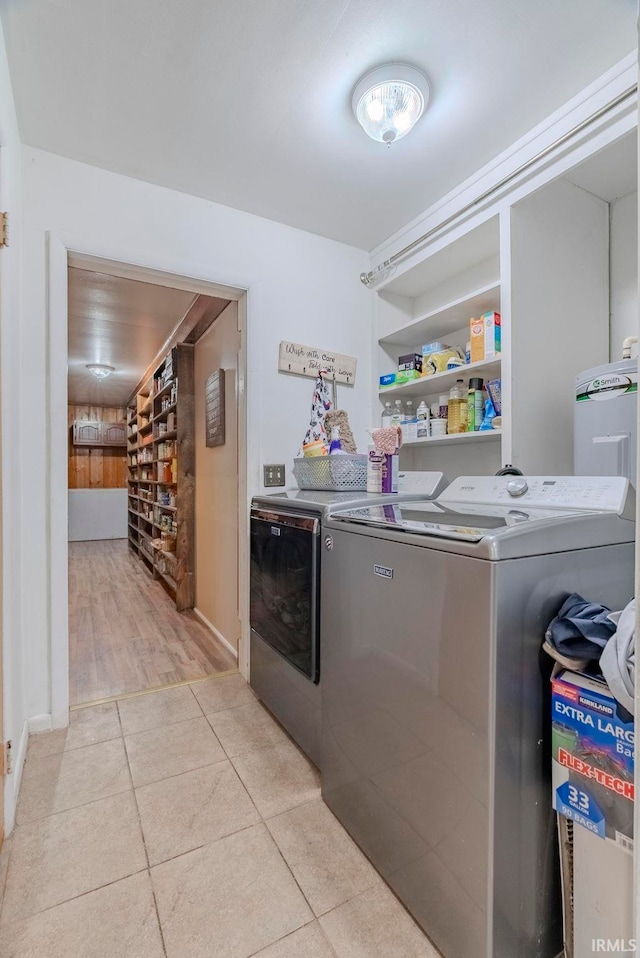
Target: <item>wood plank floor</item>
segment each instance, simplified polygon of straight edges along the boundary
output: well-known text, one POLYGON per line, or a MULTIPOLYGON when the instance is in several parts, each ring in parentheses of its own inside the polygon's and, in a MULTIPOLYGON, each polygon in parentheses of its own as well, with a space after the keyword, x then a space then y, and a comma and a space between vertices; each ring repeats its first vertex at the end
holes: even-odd
POLYGON ((190 612, 178 613, 173 602, 159 582, 152 579, 139 560, 130 554, 126 539, 69 543, 69 630, 70 652, 70 702, 72 706, 130 692, 136 692, 209 676, 237 668, 236 660, 208 629, 190 612))

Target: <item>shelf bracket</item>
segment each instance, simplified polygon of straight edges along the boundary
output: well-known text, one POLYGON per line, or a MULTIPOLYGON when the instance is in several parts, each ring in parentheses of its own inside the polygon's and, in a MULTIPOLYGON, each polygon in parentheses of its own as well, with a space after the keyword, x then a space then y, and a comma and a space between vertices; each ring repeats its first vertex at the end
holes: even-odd
POLYGON ((8 212, 0 212, 0 248, 8 247, 9 244, 8 239, 8 212))

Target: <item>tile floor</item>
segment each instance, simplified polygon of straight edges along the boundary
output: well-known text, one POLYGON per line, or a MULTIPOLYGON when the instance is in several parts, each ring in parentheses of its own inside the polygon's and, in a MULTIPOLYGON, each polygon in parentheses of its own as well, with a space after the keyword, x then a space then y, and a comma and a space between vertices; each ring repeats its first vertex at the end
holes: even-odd
POLYGON ((249 958, 438 958, 435 950, 321 800, 317 771, 255 698, 240 675, 209 679, 72 712, 70 728, 31 737, 23 778, 16 828, 0 854, 0 898, 4 892, 0 917, 0 954, 5 958, 249 958))

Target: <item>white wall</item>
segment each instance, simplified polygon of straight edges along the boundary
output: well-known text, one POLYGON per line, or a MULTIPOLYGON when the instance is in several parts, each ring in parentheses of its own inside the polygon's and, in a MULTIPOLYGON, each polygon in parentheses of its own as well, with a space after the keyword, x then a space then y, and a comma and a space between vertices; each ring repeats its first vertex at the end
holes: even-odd
POLYGON ((127 489, 70 489, 68 493, 69 512, 68 517, 69 541, 88 541, 127 538, 127 506, 128 498, 127 489))
POLYGON ((237 391, 238 369, 238 303, 231 303, 195 345, 194 355, 196 476, 195 501, 196 558, 195 563, 195 609, 233 651, 237 652, 241 626, 238 614, 239 587, 238 574, 238 424, 237 391), (220 367, 225 372, 225 442, 217 447, 206 447, 205 389, 209 376, 220 367))
MULTIPOLYGON (((45 409, 47 405, 47 230, 73 250, 248 289, 247 384, 248 426, 248 494, 261 491, 261 462, 286 462, 289 471, 308 421, 313 381, 276 373, 279 340, 291 339, 359 356, 357 387, 341 390, 340 401, 350 413, 357 438, 364 445, 370 412, 372 294, 359 282, 359 274, 370 264, 365 252, 244 213, 29 148, 22 149, 24 210, 22 339, 5 358, 21 369, 20 403, 15 419, 29 439, 11 464, 12 474, 22 476, 24 504, 20 517, 25 554, 29 556, 28 591, 22 604, 22 639, 25 649, 26 713, 29 717, 45 715, 51 710, 49 662, 50 645, 47 597, 48 565, 46 536, 48 500, 45 409)), ((57 366, 49 372, 56 397, 66 392, 66 372, 57 366)), ((58 327, 51 334, 56 343, 61 337, 58 327)))
POLYGON ((610 204, 610 360, 614 361, 622 358, 622 342, 627 336, 637 335, 638 317, 638 195, 636 191, 610 204))
POLYGON ((12 740, 15 772, 5 778, 5 831, 11 830, 26 738, 25 663, 21 628, 22 564, 24 560, 21 535, 21 517, 24 500, 20 473, 16 466, 20 456, 21 438, 20 426, 16 416, 16 400, 20 383, 18 360, 21 350, 20 297, 21 240, 21 149, 3 36, 0 27, 0 208, 9 213, 9 247, 0 252, 0 328, 2 427, 2 538, 4 559, 2 567, 3 695, 3 738, 12 740))

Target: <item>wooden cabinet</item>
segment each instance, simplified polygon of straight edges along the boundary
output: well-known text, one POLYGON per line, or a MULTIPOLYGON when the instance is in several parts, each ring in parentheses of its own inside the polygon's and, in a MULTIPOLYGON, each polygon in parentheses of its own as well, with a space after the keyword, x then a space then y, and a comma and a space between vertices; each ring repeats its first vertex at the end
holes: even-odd
POLYGON ((101 445, 102 435, 102 422, 96 421, 74 421, 72 429, 73 445, 101 445))
POLYGON ((118 423, 83 420, 76 420, 72 426, 72 441, 75 446, 103 446, 126 447, 126 422, 118 423))
POLYGON ((115 446, 122 447, 126 446, 126 423, 122 422, 113 423, 109 422, 102 422, 102 433, 103 445, 108 446, 115 446))

